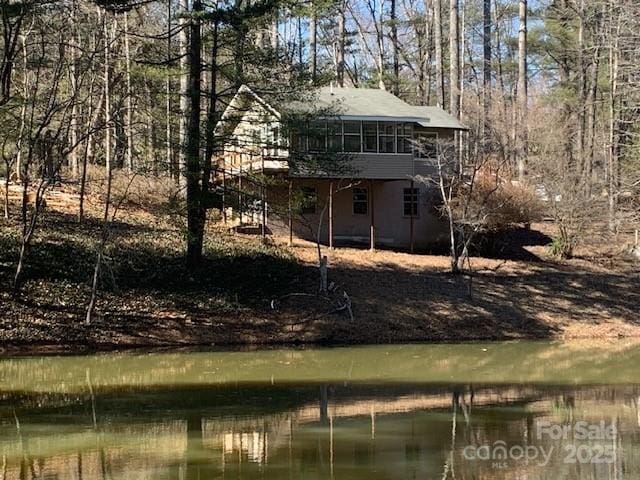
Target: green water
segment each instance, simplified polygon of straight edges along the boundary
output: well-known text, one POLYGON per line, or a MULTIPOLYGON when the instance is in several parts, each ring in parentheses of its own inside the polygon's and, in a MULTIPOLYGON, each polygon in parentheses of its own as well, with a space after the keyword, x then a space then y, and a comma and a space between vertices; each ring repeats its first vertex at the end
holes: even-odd
POLYGON ((67 356, 32 356, 0 359, 0 479, 476 479, 639 479, 640 471, 640 344, 592 341, 572 343, 526 342, 263 350, 255 351, 139 352, 67 356))

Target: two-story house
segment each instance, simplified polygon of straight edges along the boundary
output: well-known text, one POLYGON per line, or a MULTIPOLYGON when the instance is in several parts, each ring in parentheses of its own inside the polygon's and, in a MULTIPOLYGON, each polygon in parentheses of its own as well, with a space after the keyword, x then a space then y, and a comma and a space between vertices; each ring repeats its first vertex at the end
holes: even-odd
POLYGON ((237 224, 252 224, 270 230, 289 230, 289 235, 314 240, 318 238, 327 245, 363 243, 372 247, 410 248, 428 245, 441 239, 446 230, 437 206, 439 195, 436 187, 414 179, 436 176, 436 142, 452 139, 456 131, 467 130, 456 119, 438 107, 412 106, 387 91, 377 89, 328 87, 320 89, 309 103, 300 102, 283 106, 271 105, 244 85, 230 103, 217 127, 224 140, 223 154, 219 158, 219 171, 224 172, 226 217, 237 224), (256 174, 280 178, 287 187, 260 188, 243 200, 243 193, 249 189, 256 174), (317 168, 317 158, 322 158, 327 168, 317 168), (292 197, 303 200, 293 206, 292 197), (235 190, 238 198, 230 197, 235 190))

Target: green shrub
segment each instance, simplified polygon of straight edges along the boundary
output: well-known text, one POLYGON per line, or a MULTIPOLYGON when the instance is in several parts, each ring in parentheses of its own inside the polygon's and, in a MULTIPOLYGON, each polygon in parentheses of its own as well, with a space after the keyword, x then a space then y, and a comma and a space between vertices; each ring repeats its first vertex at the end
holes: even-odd
POLYGON ((548 246, 550 254, 554 256, 563 259, 572 257, 574 247, 573 242, 565 236, 560 235, 553 238, 552 242, 548 246))

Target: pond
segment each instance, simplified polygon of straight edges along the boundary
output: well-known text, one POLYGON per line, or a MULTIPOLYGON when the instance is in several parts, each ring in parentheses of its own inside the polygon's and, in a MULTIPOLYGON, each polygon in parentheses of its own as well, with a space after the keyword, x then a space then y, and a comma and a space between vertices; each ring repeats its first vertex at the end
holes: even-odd
POLYGON ((72 356, 26 356, 0 359, 0 479, 479 479, 640 479, 640 345, 628 342, 585 341, 568 343, 524 342, 274 349, 250 351, 186 351, 107 353, 72 356))

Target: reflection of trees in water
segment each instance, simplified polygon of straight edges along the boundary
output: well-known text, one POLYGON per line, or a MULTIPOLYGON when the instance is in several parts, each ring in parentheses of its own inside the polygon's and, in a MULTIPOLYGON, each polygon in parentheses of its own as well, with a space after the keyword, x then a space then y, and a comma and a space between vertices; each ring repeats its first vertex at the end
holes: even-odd
MULTIPOLYGON (((639 389, 630 387, 569 389, 534 387, 403 386, 293 386, 270 389, 265 387, 192 390, 177 395, 170 407, 169 400, 174 392, 129 392, 117 401, 108 396, 96 395, 87 376, 87 394, 68 418, 70 422, 60 434, 47 437, 42 428, 70 408, 68 400, 60 407, 36 408, 34 398, 24 399, 30 407, 15 406, 22 422, 22 441, 0 437, 2 451, 6 459, 6 478, 33 479, 57 472, 59 478, 123 478, 135 471, 137 478, 158 478, 160 472, 169 477, 194 478, 212 478, 224 471, 229 478, 252 478, 272 472, 263 478, 277 478, 283 472, 298 474, 303 467, 327 478, 343 476, 348 465, 363 473, 374 467, 382 473, 388 465, 430 478, 509 478, 518 468, 497 472, 488 465, 472 465, 461 460, 460 449, 469 444, 478 445, 498 439, 534 443, 534 419, 539 416, 563 422, 567 417, 559 407, 572 410, 572 418, 617 418, 622 427, 637 427, 639 389), (72 477, 64 474, 72 469, 76 472, 72 477), (235 403, 242 396, 244 403, 235 403)), ((617 449, 627 440, 629 446, 638 438, 624 435, 616 440, 617 449)), ((612 475, 623 461, 623 448, 612 471, 612 475)), ((534 478, 557 478, 551 474, 534 478)), ((597 478, 585 473, 584 479, 597 478)))
POLYGON ((457 415, 460 395, 456 390, 452 394, 452 408, 451 431, 451 441, 449 451, 446 457, 442 477, 443 480, 447 480, 448 478, 455 479, 455 455, 456 445, 457 423, 457 415))

